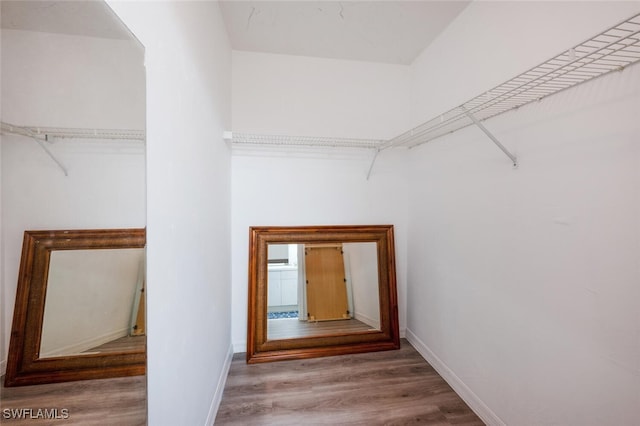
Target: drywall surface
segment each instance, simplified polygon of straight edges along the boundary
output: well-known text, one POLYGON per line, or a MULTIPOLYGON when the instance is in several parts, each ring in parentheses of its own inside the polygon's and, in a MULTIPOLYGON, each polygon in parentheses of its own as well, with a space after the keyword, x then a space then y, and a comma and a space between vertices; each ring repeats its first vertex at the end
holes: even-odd
MULTIPOLYGON (((634 425, 640 417, 640 267, 640 156, 638 112, 640 108, 640 65, 636 65, 485 122, 494 135, 519 157, 519 168, 514 170, 506 157, 476 128, 468 128, 411 150, 407 285, 407 335, 489 424, 537 425, 568 424, 593 425, 634 425)), ((531 44, 540 61, 577 42, 639 11, 638 4, 566 3, 473 3, 414 66, 417 96, 428 93, 441 110, 460 103, 488 88, 498 83, 482 73, 515 71, 531 59, 517 46, 531 44), (429 66, 450 60, 458 64, 468 59, 468 66, 440 81, 442 70, 429 66), (534 28, 540 14, 550 23, 542 39, 534 28), (454 96, 456 103, 445 107, 447 96, 454 96), (479 59, 491 57, 490 67, 479 59)), ((418 112, 431 110, 434 105, 416 103, 418 112)))
POLYGON ((233 51, 233 131, 240 132, 279 135, 354 138, 387 139, 406 129, 410 112, 409 98, 410 80, 410 70, 408 66, 271 54, 233 51))
POLYGON ((147 250, 148 290, 147 296, 148 360, 148 423, 154 425, 192 425, 213 424, 229 363, 231 318, 230 269, 230 153, 222 138, 224 131, 230 128, 231 52, 217 2, 128 2, 108 1, 110 5, 145 47, 147 78, 147 250))
MULTIPOLYGON (((8 347, 24 231, 39 229, 85 229, 145 227, 145 148, 142 142, 83 140, 57 140, 46 145, 68 170, 68 177, 34 140, 9 134, 2 136, 2 173, 1 177, 3 266, 1 276, 3 293, 2 306, 3 326, 0 331, 4 347, 1 356, 5 361, 8 347)), ((144 79, 143 56, 139 46, 135 42, 12 30, 2 30, 2 120, 17 125, 57 127, 122 129, 144 129, 144 79)))

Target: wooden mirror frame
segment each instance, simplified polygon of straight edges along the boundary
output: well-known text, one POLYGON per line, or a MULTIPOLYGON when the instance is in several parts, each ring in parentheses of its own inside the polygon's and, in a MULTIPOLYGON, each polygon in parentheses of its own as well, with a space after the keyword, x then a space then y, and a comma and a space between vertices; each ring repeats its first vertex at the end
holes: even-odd
POLYGON ((133 351, 61 356, 46 358, 39 358, 50 258, 53 250, 78 250, 144 248, 146 243, 146 229, 107 229, 96 230, 25 231, 7 363, 5 386, 14 386, 127 376, 142 375, 146 373, 146 349, 133 351))
POLYGON ((291 227, 250 227, 248 314, 248 327, 246 360, 248 364, 264 362, 386 350, 396 349, 400 348, 398 315, 393 225, 367 225, 363 226, 313 226, 291 227), (268 244, 286 244, 355 243, 359 242, 377 242, 378 280, 380 315, 380 329, 336 334, 274 340, 269 340, 267 336, 267 272, 268 244))

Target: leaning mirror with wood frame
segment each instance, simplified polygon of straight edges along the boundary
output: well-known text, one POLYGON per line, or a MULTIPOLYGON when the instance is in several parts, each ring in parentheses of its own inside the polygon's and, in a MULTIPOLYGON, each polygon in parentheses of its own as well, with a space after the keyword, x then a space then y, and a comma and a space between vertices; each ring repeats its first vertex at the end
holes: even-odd
POLYGON ((25 231, 4 386, 14 386, 137 375, 144 375, 146 367, 145 307, 145 229, 105 229, 97 230, 25 231))
POLYGON ((396 349, 400 348, 398 316, 393 225, 361 225, 347 226, 250 227, 247 362, 254 363, 396 349))

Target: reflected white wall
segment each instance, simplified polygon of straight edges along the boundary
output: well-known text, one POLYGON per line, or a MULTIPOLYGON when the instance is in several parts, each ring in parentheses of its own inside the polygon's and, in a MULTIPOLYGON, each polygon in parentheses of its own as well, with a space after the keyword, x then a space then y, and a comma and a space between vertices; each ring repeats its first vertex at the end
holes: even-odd
POLYGON ((40 357, 46 357, 83 352, 121 337, 130 335, 130 327, 135 299, 140 297, 137 287, 140 271, 144 264, 144 249, 112 249, 108 250, 53 250, 50 255, 40 349, 40 357))
POLYGON ((352 287, 353 299, 353 310, 352 314, 354 318, 365 323, 376 329, 380 329, 380 310, 378 286, 378 278, 377 243, 346 243, 342 245, 345 258, 345 263, 348 263, 348 268, 352 287))

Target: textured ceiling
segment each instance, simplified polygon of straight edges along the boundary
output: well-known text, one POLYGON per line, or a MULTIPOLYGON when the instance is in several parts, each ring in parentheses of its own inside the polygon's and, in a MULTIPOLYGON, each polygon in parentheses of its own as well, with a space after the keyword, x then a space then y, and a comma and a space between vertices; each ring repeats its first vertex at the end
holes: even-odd
POLYGON ((2 28, 9 29, 65 34, 116 39, 131 39, 132 35, 111 10, 104 1, 98 0, 70 1, 45 1, 25 0, 17 1, 3 0, 0 2, 1 24, 2 28))
POLYGON ((239 50, 376 62, 403 64, 410 64, 470 2, 466 1, 245 1, 229 1, 219 2, 233 49, 239 50))

